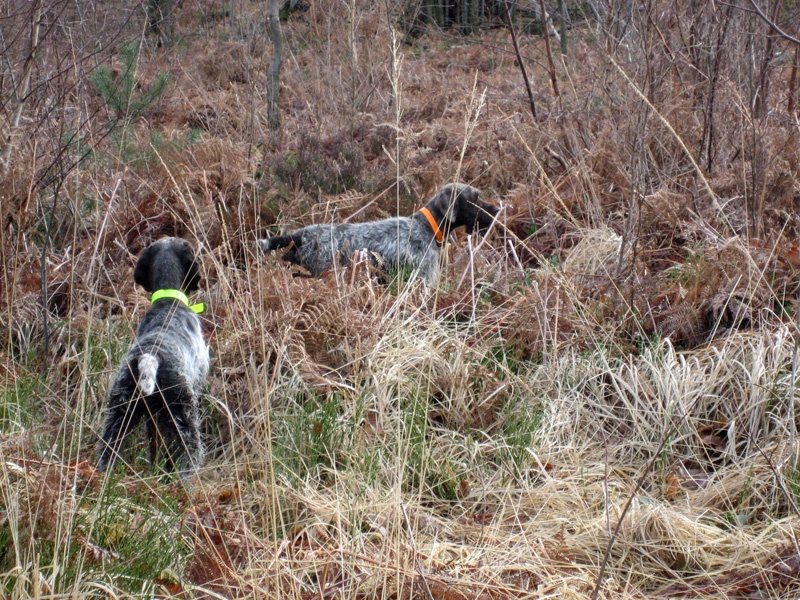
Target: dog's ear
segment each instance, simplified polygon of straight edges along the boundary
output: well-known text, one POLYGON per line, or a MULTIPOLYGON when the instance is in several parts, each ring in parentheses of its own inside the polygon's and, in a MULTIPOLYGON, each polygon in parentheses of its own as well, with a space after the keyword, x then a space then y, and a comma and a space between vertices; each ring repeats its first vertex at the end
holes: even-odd
POLYGON ((185 274, 182 289, 189 292, 198 290, 201 281, 200 266, 195 257, 194 251, 187 241, 179 251, 179 257, 181 264, 185 270, 185 274))
POLYGON ((146 291, 151 292, 155 291, 152 285, 150 275, 152 272, 153 263, 158 249, 154 246, 150 246, 142 252, 137 261, 134 271, 134 279, 135 283, 143 287, 146 291))
POLYGON ((440 224, 446 219, 449 221, 453 218, 453 207, 452 203, 454 198, 454 191, 453 184, 447 184, 441 188, 437 194, 428 202, 427 206, 440 224))

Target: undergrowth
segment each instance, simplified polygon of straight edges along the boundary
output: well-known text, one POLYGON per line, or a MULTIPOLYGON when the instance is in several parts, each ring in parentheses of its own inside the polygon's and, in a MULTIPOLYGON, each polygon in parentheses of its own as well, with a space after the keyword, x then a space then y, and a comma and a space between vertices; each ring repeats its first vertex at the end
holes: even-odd
MULTIPOLYGON (((732 5, 655 2, 628 12, 620 3, 565 2, 565 56, 528 27, 535 14, 517 6, 510 20, 521 43, 517 58, 506 18, 468 36, 415 22, 413 36, 397 29, 414 3, 286 3, 281 132, 266 127, 264 69, 272 54, 257 5, 206 1, 194 8, 176 2, 171 43, 145 35, 144 14, 107 4, 17 2, 4 18, 0 84, 10 136, 0 141, 0 576, 0 595, 11 598, 122 597, 428 598, 498 600, 517 598, 784 598, 800 593, 797 367, 798 232, 797 51, 754 13, 732 5), (187 484, 152 477, 142 432, 114 474, 95 472, 95 451, 108 385, 150 302, 131 277, 137 254, 161 235, 179 235, 194 243, 203 264, 204 333, 212 351, 212 368, 202 406, 207 462, 187 484), (256 237, 315 223, 409 215, 447 182, 468 181, 502 209, 487 237, 456 232, 442 250, 442 279, 433 287, 364 259, 313 280, 254 248, 256 237), (520 70, 521 61, 532 84, 529 98, 520 70)), ((788 32, 798 15, 794 3, 763 3, 788 32)))

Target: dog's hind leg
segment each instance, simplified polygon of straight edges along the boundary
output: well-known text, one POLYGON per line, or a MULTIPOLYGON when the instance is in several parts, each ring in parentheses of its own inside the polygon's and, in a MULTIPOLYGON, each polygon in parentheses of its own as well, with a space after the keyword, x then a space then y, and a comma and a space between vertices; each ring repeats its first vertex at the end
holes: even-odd
POLYGON ((149 453, 149 458, 151 466, 154 467, 158 464, 159 456, 159 450, 164 447, 164 442, 161 436, 159 428, 157 425, 157 419, 153 414, 149 414, 145 420, 145 430, 148 441, 149 453))
POLYGON ((202 443, 199 425, 200 419, 198 400, 192 393, 182 393, 169 399, 166 408, 159 413, 157 419, 158 433, 163 443, 162 447, 166 453, 164 470, 168 472, 177 472, 182 479, 193 475, 202 463, 204 450, 202 443))
POLYGON ((127 438, 143 416, 138 396, 137 387, 127 367, 114 383, 107 402, 104 426, 99 445, 97 465, 99 470, 104 471, 112 467, 122 452, 127 438))

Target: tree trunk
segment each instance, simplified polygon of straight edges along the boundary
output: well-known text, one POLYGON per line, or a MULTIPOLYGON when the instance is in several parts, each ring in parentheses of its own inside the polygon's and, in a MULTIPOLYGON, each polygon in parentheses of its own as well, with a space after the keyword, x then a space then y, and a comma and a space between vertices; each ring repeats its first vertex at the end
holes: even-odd
POLYGON ((42 18, 42 3, 38 1, 31 6, 31 27, 29 51, 24 64, 21 84, 15 92, 15 99, 17 103, 7 135, 4 134, 4 146, 0 155, 0 177, 4 177, 10 169, 12 154, 21 120, 26 98, 30 87, 30 82, 37 58, 40 38, 40 30, 42 18))
MULTIPOLYGON (((769 87, 770 81, 769 76, 776 53, 775 42, 777 36, 768 28, 762 61, 758 74, 758 79, 753 106, 753 114, 755 118, 762 118, 766 116, 768 112, 768 107, 769 87)), ((782 6, 781 1, 776 1, 770 19, 771 23, 778 23, 782 6)), ((769 9, 769 2, 767 6, 769 9)))
POLYGON ((444 25, 445 17, 445 12, 442 4, 442 0, 434 0, 427 8, 423 7, 422 11, 427 12, 429 17, 436 25, 441 27, 444 25))
POLYGON ((147 7, 148 29, 148 33, 157 36, 159 45, 165 45, 171 42, 173 37, 173 25, 174 21, 173 12, 173 0, 148 0, 147 7))
POLYGON ((273 53, 267 74, 268 125, 271 131, 278 131, 281 126, 279 103, 280 73, 282 62, 282 38, 277 0, 268 0, 268 25, 273 47, 273 53))

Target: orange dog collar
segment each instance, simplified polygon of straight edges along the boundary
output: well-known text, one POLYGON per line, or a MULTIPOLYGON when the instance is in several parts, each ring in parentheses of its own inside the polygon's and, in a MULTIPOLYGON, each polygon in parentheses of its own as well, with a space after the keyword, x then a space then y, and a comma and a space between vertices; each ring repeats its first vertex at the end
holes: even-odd
POLYGON ((427 207, 423 207, 418 211, 425 216, 434 233, 436 241, 441 245, 443 242, 443 234, 438 225, 435 218, 427 207))

